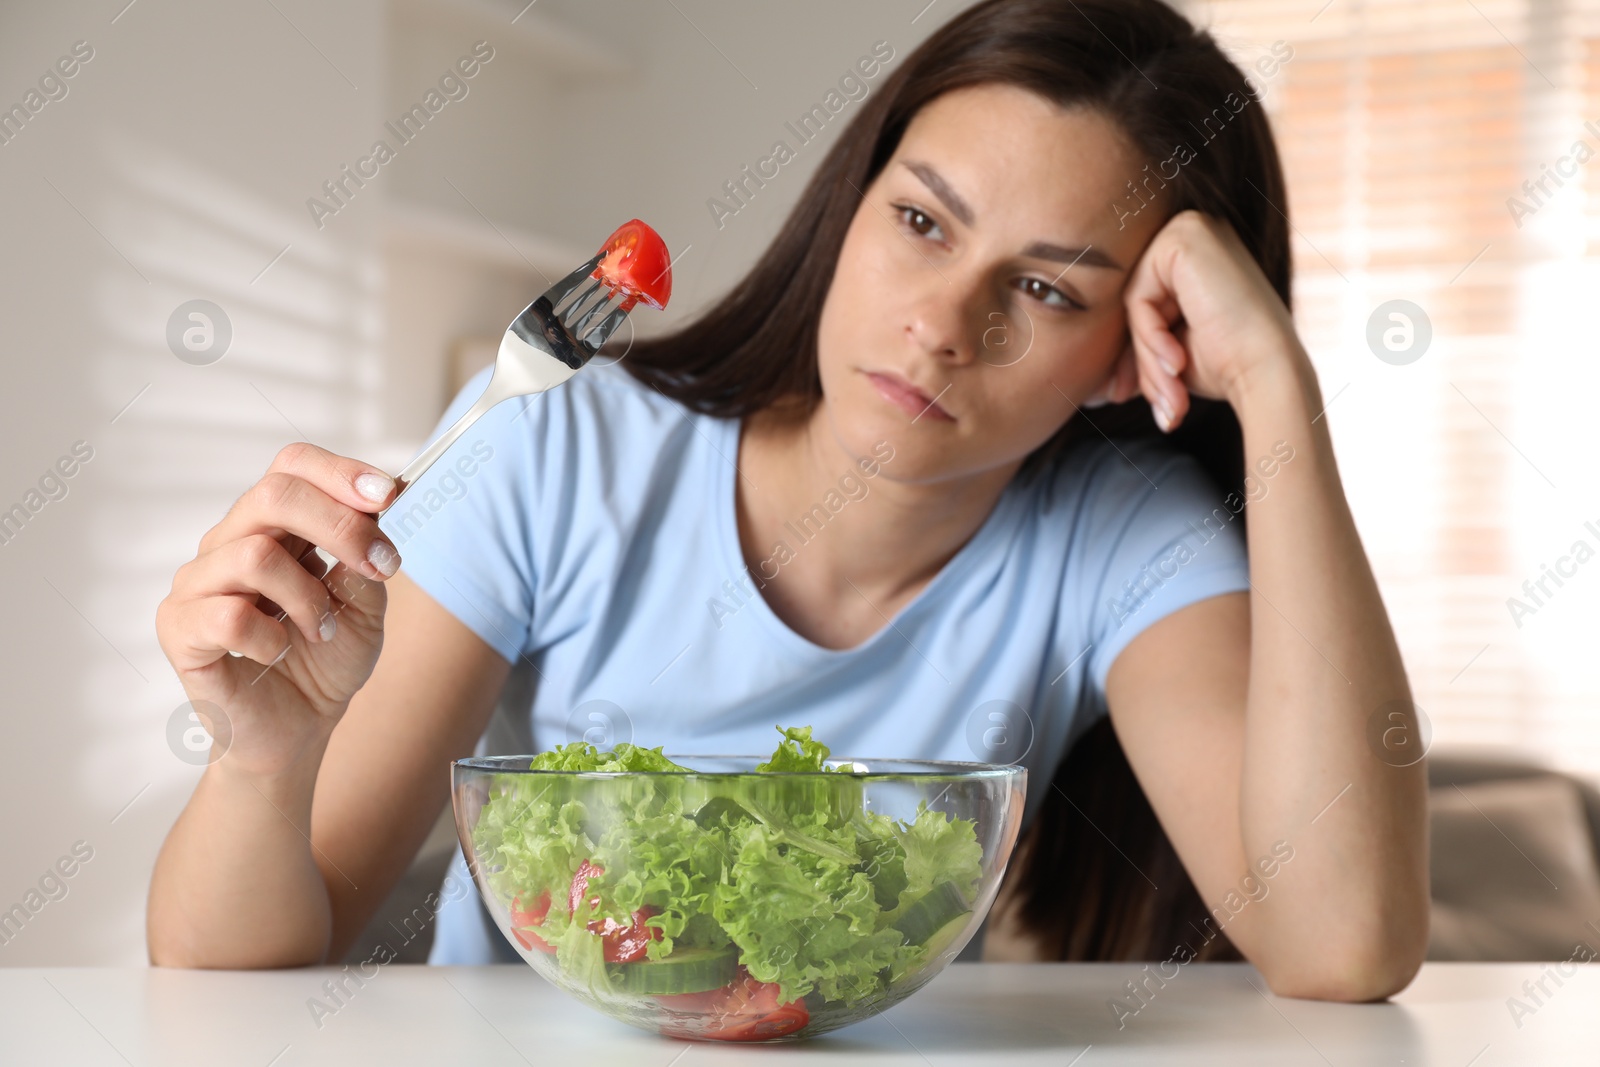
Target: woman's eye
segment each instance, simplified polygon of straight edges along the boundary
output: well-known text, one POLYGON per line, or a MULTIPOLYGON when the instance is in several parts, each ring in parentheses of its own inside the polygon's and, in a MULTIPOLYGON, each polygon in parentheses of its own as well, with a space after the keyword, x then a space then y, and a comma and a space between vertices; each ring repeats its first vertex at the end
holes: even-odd
POLYGON ((1060 290, 1036 278, 1023 278, 1019 286, 1023 292, 1049 306, 1083 310, 1083 305, 1073 300, 1060 290))
POLYGON ((903 223, 921 236, 927 236, 939 230, 938 226, 931 217, 917 208, 907 205, 895 205, 903 223))

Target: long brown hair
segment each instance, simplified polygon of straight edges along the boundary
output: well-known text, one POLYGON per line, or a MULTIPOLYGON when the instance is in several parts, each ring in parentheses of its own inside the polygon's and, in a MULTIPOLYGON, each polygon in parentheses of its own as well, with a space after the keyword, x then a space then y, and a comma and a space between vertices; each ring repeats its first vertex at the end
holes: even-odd
MULTIPOLYGON (((772 244, 740 282, 702 315, 669 335, 637 342, 622 363, 636 378, 697 412, 739 419, 779 404, 807 415, 823 397, 816 361, 819 317, 847 230, 864 192, 885 165, 917 110, 945 92, 997 82, 1028 89, 1061 106, 1089 106, 1113 120, 1150 166, 1130 183, 1125 211, 1162 188, 1169 213, 1191 208, 1229 221, 1286 305, 1290 306, 1290 254, 1283 175, 1271 131, 1255 88, 1209 36, 1160 0, 986 0, 958 14, 926 40, 867 98, 825 155, 772 244)), ((1080 810, 1072 810, 1052 787, 1012 866, 1022 878, 1021 918, 1059 959, 1158 959, 1171 952, 1173 931, 1205 916, 1204 908, 1133 776, 1107 719, 1076 741, 1054 776, 1080 810), (1116 854, 1083 815, 1116 840, 1140 871, 1116 854)), ((1230 405, 1195 398, 1190 414, 1167 441, 1198 459, 1222 492, 1243 492, 1242 440, 1230 405)), ((1015 477, 1028 478, 1059 461, 1081 440, 1159 435, 1146 400, 1139 398, 1077 414, 1025 459, 1015 477)), ((1208 956, 1227 951, 1223 939, 1209 943, 1208 956)))

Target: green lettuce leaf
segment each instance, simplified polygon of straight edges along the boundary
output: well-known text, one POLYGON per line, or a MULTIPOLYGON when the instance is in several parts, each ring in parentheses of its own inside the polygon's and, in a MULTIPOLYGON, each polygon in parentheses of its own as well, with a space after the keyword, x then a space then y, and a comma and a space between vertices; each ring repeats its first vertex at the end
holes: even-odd
POLYGON ((772 757, 754 768, 756 772, 780 775, 767 783, 745 783, 737 799, 776 832, 801 832, 799 825, 820 815, 828 826, 842 826, 863 809, 864 793, 859 781, 850 776, 850 769, 825 766, 830 750, 826 745, 812 739, 812 728, 808 727, 777 727, 782 738, 772 757), (831 780, 812 777, 817 772, 839 774, 839 778, 831 780), (801 774, 805 777, 780 777, 785 774, 801 774))
POLYGON ((829 748, 820 742, 812 740, 812 728, 808 726, 788 728, 778 727, 782 739, 772 757, 754 768, 758 772, 812 772, 833 770, 823 765, 830 752, 829 748))
POLYGON ((532 758, 528 766, 532 770, 589 771, 675 771, 686 772, 690 770, 670 760, 662 754, 662 746, 643 748, 624 742, 617 743, 609 754, 600 752, 594 745, 583 741, 577 741, 551 749, 532 758))
POLYGON ((982 848, 977 841, 973 822, 929 810, 924 800, 919 806, 914 820, 900 838, 905 854, 904 869, 907 880, 906 894, 920 895, 943 881, 954 881, 969 900, 981 876, 982 848))
MULTIPOLYGON (((897 960, 903 945, 899 933, 879 928, 880 909, 871 880, 855 863, 844 863, 779 840, 762 824, 746 824, 730 836, 738 855, 726 881, 717 888, 714 915, 739 948, 741 961, 756 980, 778 983, 780 1004, 802 997, 815 988, 827 999, 861 999, 882 992, 882 970, 897 960)), ((817 835, 834 834, 833 845, 843 847, 854 838, 853 832, 815 828, 817 835)))

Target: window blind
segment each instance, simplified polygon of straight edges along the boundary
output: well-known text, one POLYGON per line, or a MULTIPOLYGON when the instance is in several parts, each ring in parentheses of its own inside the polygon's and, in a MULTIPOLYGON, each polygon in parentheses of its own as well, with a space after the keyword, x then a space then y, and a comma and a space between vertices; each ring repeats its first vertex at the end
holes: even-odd
POLYGON ((1318 371, 1341 473, 1404 654, 1415 698, 1434 726, 1434 745, 1508 747, 1597 781, 1600 773, 1600 482, 1595 470, 1596 338, 1590 321, 1600 293, 1600 206, 1592 193, 1600 179, 1600 0, 1408 0, 1404 2, 1214 0, 1181 5, 1247 71, 1280 40, 1295 53, 1261 88, 1285 166, 1293 237, 1296 322, 1318 371), (1379 360, 1367 342, 1368 318, 1392 298, 1412 301, 1426 314, 1433 338, 1422 356, 1403 366, 1379 360))

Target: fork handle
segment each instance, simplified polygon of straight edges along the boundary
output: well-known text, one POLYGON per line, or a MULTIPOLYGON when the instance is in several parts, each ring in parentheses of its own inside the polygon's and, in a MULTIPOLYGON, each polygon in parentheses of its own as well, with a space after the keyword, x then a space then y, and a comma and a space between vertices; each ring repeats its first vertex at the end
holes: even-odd
MULTIPOLYGON (((378 519, 397 505, 408 488, 430 467, 483 415, 502 401, 518 396, 534 396, 563 383, 593 355, 593 350, 580 344, 583 353, 564 360, 550 349, 548 340, 537 336, 525 336, 516 329, 529 311, 542 306, 547 316, 551 313, 546 297, 542 297, 520 315, 502 341, 493 372, 483 392, 468 410, 419 454, 394 478, 396 493, 390 504, 374 514, 378 519)), ((588 277, 599 257, 572 273, 563 283, 570 289, 588 277)), ((339 561, 321 546, 315 546, 315 553, 330 570, 339 561)), ((606 318, 614 326, 626 313, 619 309, 606 318)), ((285 610, 276 617, 280 622, 288 615, 285 610)))
MULTIPOLYGON (((396 493, 388 506, 373 514, 379 519, 397 504, 407 489, 412 484, 448 450, 451 445, 480 417, 497 404, 512 395, 497 387, 492 375, 488 386, 473 405, 432 443, 420 453, 394 478, 396 493)), ((314 546, 316 555, 330 570, 339 561, 322 546, 314 546)), ((286 611, 276 616, 280 622, 286 616, 286 611)))
POLYGON ((480 417, 505 398, 496 388, 492 379, 483 393, 463 415, 417 456, 395 477, 396 495, 389 505, 374 514, 380 518, 396 505, 409 487, 448 450, 451 445, 480 417))

